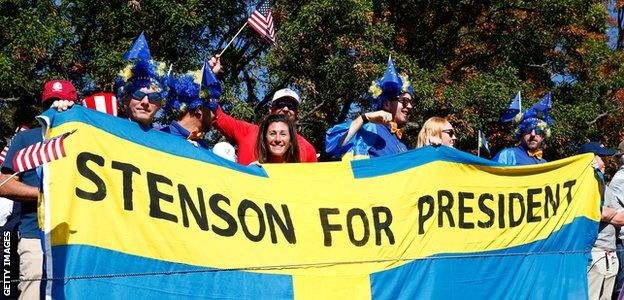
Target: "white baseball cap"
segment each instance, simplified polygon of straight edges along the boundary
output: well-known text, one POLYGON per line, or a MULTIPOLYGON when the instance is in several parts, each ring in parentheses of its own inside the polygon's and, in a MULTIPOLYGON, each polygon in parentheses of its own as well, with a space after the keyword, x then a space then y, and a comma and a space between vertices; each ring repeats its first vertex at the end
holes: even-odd
POLYGON ((215 144, 212 150, 213 152, 214 153, 220 156, 233 162, 237 162, 237 158, 235 150, 233 146, 227 142, 220 142, 216 144, 215 144))
POLYGON ((275 92, 271 102, 270 105, 272 105, 272 103, 278 99, 285 97, 291 98, 296 100, 298 105, 301 104, 302 100, 301 99, 297 93, 291 89, 287 88, 285 88, 279 90, 275 92))

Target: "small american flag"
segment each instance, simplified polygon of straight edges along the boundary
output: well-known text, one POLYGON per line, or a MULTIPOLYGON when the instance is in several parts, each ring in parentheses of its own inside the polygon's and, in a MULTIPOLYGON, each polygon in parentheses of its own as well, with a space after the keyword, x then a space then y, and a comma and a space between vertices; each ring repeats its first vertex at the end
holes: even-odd
POLYGON ((51 139, 33 144, 18 151, 13 159, 13 172, 18 173, 33 169, 43 164, 65 157, 66 153, 64 147, 64 139, 75 131, 71 131, 60 135, 51 139))
POLYGON ((252 13, 247 22, 250 26, 254 28, 262 37, 266 39, 272 43, 275 43, 275 33, 273 23, 271 7, 269 0, 266 0, 261 2, 254 12, 252 13))
MULTIPOLYGON (((1 166, 4 162, 8 153, 9 145, 7 145, 0 153, 0 164, 1 166)), ((23 125, 16 129, 15 134, 16 134, 19 132, 29 129, 27 126, 23 125)))

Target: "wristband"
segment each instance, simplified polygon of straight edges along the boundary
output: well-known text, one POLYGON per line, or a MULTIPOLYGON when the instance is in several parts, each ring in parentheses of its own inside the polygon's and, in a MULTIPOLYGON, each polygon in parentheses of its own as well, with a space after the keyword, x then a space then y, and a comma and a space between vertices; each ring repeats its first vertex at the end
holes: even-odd
POLYGON ((362 124, 370 123, 369 122, 369 121, 367 117, 366 118, 365 114, 364 114, 360 115, 360 116, 362 120, 362 124))

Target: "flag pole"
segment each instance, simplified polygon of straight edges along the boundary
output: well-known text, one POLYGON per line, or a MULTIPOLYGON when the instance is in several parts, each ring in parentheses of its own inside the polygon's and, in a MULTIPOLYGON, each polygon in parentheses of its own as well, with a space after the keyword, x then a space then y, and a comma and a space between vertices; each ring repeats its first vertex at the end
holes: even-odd
POLYGON ((244 23, 244 24, 238 31, 235 35, 229 42, 225 47, 219 54, 220 57, 225 51, 232 43, 234 40, 241 32, 245 27, 247 24, 247 22, 244 23))
POLYGON ((7 179, 0 183, 0 187, 4 185, 7 182, 20 173, 15 173, 13 174, 7 178, 7 179))
POLYGON ((478 143, 477 148, 477 156, 480 157, 480 153, 481 139, 481 132, 482 131, 478 130, 478 134, 477 143, 478 143))

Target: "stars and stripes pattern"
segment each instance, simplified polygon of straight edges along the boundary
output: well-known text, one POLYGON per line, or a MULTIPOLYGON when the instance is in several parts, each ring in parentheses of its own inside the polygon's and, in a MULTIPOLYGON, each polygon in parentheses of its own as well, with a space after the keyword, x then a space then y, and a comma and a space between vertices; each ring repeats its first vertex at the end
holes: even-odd
MULTIPOLYGON (((8 143, 0 153, 0 166, 3 164, 6 158, 6 156, 8 153, 9 146, 8 143)), ((23 125, 16 129, 15 134, 19 133, 20 132, 29 129, 27 126, 23 125)))
POLYGON ((82 105, 89 108, 111 115, 116 116, 118 115, 118 105, 117 98, 111 93, 98 93, 85 98, 82 102, 82 105))
POLYGON ((260 35, 271 43, 275 43, 275 34, 272 16, 271 6, 270 1, 266 0, 261 2, 254 12, 252 13, 247 22, 250 26, 256 30, 260 35))
POLYGON ((64 147, 64 139, 74 131, 63 134, 48 140, 36 143, 22 149, 17 152, 13 159, 13 172, 18 173, 30 170, 49 162, 60 159, 66 156, 66 153, 64 147))

